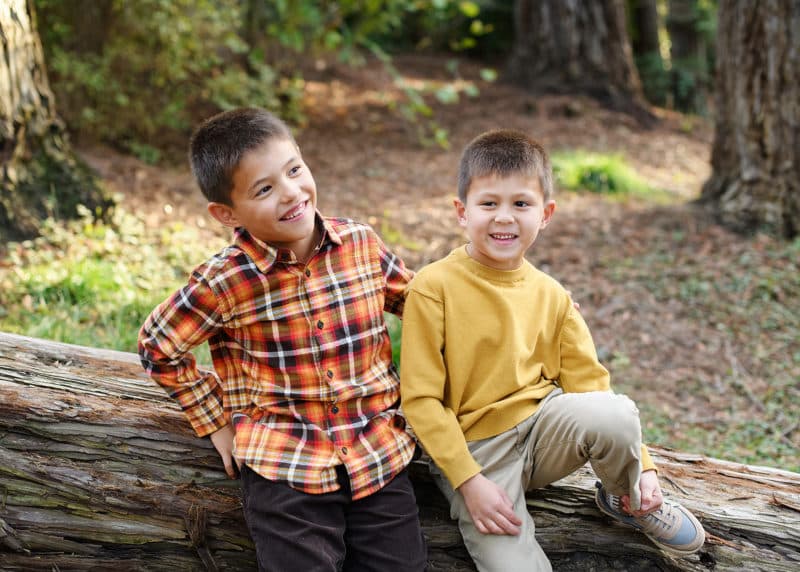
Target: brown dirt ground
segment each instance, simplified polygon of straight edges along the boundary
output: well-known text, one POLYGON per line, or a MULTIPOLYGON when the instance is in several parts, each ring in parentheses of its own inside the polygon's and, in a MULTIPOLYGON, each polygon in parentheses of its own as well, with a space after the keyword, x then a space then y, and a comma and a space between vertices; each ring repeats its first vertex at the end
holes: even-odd
MULTIPOLYGON (((615 382, 640 403, 643 411, 671 420, 663 428, 661 445, 685 446, 684 438, 692 431, 708 432, 711 440, 733 423, 752 418, 754 423, 787 425, 793 416, 766 419, 764 404, 770 372, 762 365, 767 359, 786 359, 792 345, 735 334, 735 325, 722 326, 718 317, 699 315, 675 293, 694 269, 710 264, 722 267, 734 263, 743 253, 768 247, 771 239, 744 240, 713 224, 702 212, 689 204, 710 174, 712 127, 708 121, 657 110, 658 125, 647 129, 625 114, 611 111, 590 100, 555 96, 535 97, 509 85, 478 82, 481 92, 477 98, 462 97, 458 106, 436 106, 436 120, 449 130, 450 150, 420 146, 409 125, 387 110, 385 101, 397 95, 380 66, 372 64, 360 69, 331 70, 307 82, 308 125, 298 133, 298 141, 316 178, 321 212, 369 221, 414 269, 446 254, 463 240, 451 208, 459 150, 476 134, 493 127, 514 127, 531 133, 550 150, 579 149, 619 153, 654 186, 668 190, 676 199, 662 206, 640 201, 616 201, 586 193, 558 193, 555 219, 528 255, 531 261, 560 280, 580 302, 602 358, 610 366, 615 382), (660 256, 670 261, 658 267, 657 277, 636 275, 637 262, 660 256), (752 381, 752 390, 743 390, 741 379, 752 381)), ((205 213, 205 203, 185 167, 152 167, 102 147, 82 150, 110 189, 123 195, 125 208, 143 215, 151 226, 178 220, 194 224, 210 234, 223 234, 205 213)), ((407 80, 419 84, 448 80, 441 59, 404 58, 397 63, 407 80)), ((797 433, 790 430, 780 437, 794 450, 794 465, 798 465, 797 433)), ((461 64, 465 78, 478 78, 477 69, 461 64)), ((702 453, 703 436, 686 440, 702 453)))

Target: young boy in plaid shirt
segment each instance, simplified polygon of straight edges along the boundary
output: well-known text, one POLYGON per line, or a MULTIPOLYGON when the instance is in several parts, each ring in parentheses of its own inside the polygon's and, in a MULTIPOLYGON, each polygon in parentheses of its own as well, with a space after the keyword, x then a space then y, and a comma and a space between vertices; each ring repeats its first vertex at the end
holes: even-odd
POLYGON ((240 468, 245 519, 256 546, 259 569, 296 570, 420 571, 425 567, 426 554, 415 497, 406 469, 416 449, 399 408, 399 385, 382 312, 402 313, 405 286, 413 275, 368 226, 344 219, 323 217, 316 209, 317 196, 314 179, 285 123, 262 109, 238 109, 212 117, 196 130, 190 144, 191 167, 215 220, 235 230, 233 243, 193 270, 188 283, 157 307, 144 323, 139 336, 139 352, 145 370, 180 404, 198 436, 210 436, 231 478, 235 476, 234 464, 240 468), (190 350, 207 340, 215 371, 199 371, 190 350))

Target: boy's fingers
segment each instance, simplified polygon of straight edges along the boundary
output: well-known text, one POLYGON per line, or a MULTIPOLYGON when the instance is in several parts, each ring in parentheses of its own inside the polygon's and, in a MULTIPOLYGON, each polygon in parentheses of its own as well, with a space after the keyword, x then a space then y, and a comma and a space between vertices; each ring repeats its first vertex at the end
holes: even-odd
POLYGON ((512 526, 518 527, 522 522, 513 511, 508 510, 508 511, 503 510, 500 515, 504 521, 507 521, 512 526))
POLYGON ((225 463, 225 471, 227 475, 230 479, 234 479, 235 477, 235 473, 234 473, 232 465, 229 463, 225 463))
POLYGON ((224 465, 225 471, 227 475, 230 479, 237 479, 237 471, 233 464, 232 457, 227 457, 229 458, 224 459, 224 465))
POLYGON ((507 519, 503 519, 503 521, 501 524, 501 528, 505 534, 512 535, 514 536, 519 535, 520 531, 519 527, 507 519))
POLYGON ((514 513, 513 504, 510 499, 504 491, 503 494, 503 499, 506 505, 500 509, 500 514, 504 517, 510 522, 514 525, 518 526, 522 524, 522 520, 514 513))

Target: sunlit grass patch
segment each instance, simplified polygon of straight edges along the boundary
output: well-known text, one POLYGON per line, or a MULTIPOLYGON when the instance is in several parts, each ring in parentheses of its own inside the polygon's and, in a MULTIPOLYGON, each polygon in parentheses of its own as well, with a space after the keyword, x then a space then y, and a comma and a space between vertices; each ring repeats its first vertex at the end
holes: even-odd
POLYGON ((636 172, 621 155, 593 153, 582 151, 555 152, 552 156, 552 162, 558 188, 577 191, 587 191, 601 194, 614 195, 632 195, 656 197, 663 197, 665 193, 651 185, 640 176, 636 172))
MULTIPOLYGON (((141 220, 119 209, 110 223, 96 222, 88 215, 76 222, 62 223, 50 220, 44 223, 41 238, 10 245, 7 256, 0 265, 0 330, 30 336, 83 345, 135 352, 138 330, 150 311, 172 291, 184 284, 189 270, 203 259, 196 246, 200 240, 197 230, 182 224, 173 224, 155 232, 147 230, 141 220)), ((208 351, 204 346, 197 355, 200 362, 209 363, 208 351)), ((208 246, 211 252, 221 244, 208 246)))

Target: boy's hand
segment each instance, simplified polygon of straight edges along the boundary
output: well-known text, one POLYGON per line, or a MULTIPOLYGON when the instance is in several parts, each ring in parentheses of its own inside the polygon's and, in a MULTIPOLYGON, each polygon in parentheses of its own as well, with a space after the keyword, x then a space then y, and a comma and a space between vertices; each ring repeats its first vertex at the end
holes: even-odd
POLYGON ((486 477, 479 473, 460 485, 458 491, 462 496, 471 517, 478 531, 483 534, 510 535, 518 535, 520 531, 519 526, 523 523, 514 513, 512 503, 504 490, 486 477))
POLYGON ((663 502, 663 498, 656 470, 651 469, 641 473, 639 487, 641 495, 641 505, 640 510, 634 511, 630 511, 630 500, 629 495, 622 496, 621 500, 624 511, 636 517, 645 515, 659 509, 663 502))
POLYGON ((237 478, 238 466, 238 462, 234 465, 235 460, 232 455, 234 438, 235 435, 231 425, 226 425, 210 435, 212 443, 222 459, 227 476, 232 479, 237 478))

